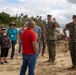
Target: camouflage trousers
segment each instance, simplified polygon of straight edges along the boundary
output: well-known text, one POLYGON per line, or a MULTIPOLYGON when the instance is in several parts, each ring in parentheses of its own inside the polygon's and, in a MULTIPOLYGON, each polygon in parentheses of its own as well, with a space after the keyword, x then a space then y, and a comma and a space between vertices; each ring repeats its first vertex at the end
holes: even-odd
POLYGON ((54 61, 55 60, 56 52, 56 40, 48 40, 47 43, 48 50, 49 56, 49 60, 54 61))
POLYGON ((42 51, 42 55, 44 55, 46 48, 46 39, 44 38, 42 38, 42 47, 43 45, 42 51))
POLYGON ((69 47, 71 56, 73 67, 75 65, 76 67, 76 42, 69 42, 69 47))

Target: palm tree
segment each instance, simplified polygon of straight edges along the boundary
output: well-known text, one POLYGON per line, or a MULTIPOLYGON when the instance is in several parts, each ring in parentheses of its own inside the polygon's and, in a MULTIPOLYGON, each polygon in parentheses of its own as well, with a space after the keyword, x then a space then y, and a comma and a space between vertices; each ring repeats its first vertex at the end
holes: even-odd
POLYGON ((39 17, 37 14, 36 18, 38 19, 39 17))

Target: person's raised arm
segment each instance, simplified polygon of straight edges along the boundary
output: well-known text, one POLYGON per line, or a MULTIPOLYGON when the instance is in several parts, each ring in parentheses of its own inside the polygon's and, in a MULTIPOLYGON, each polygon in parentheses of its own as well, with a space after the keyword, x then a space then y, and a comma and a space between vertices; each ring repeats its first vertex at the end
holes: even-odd
POLYGON ((55 18, 53 18, 55 22, 55 26, 58 27, 60 27, 60 24, 57 22, 55 18))

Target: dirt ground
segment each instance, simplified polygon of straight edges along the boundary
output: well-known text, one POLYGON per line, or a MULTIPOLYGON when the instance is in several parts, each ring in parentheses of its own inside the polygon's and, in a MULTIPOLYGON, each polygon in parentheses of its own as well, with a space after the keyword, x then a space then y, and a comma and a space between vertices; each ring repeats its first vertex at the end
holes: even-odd
MULTIPOLYGON (((48 60, 48 53, 47 48, 44 56, 43 58, 41 55, 40 53, 38 60, 37 61, 35 72, 35 75, 76 75, 76 71, 75 70, 71 70, 71 71, 67 69, 68 67, 72 66, 70 55, 69 49, 68 46, 68 42, 66 41, 58 41, 57 44, 56 52, 57 50, 56 55, 56 59, 55 64, 49 63, 44 62, 48 60)), ((21 66, 22 64, 22 56, 17 56, 18 48, 18 46, 16 49, 15 56, 13 60, 10 60, 10 54, 11 50, 10 50, 8 58, 8 62, 10 63, 6 64, 0 65, 0 75, 19 75, 21 66)), ((28 75, 27 73, 26 75, 28 75)))

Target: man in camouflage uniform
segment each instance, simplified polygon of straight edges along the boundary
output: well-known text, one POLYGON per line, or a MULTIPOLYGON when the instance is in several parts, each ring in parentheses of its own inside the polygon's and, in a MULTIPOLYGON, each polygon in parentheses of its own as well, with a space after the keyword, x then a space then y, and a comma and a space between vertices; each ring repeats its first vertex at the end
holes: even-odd
POLYGON ((63 30, 65 37, 68 39, 69 43, 69 47, 72 61, 73 66, 70 68, 68 69, 76 69, 76 15, 73 15, 72 20, 73 18, 73 22, 68 23, 63 30), (66 31, 67 30, 69 30, 69 37, 67 36, 66 31))
POLYGON ((55 29, 56 27, 60 27, 60 26, 54 17, 54 23, 52 20, 52 16, 51 15, 47 15, 47 19, 48 21, 46 26, 46 30, 47 42, 48 50, 49 54, 49 58, 48 62, 50 62, 54 63, 55 59, 56 51, 56 42, 57 38, 55 33, 55 29))
POLYGON ((46 46, 46 39, 45 35, 46 27, 46 23, 47 22, 43 21, 43 26, 41 28, 42 32, 41 36, 42 44, 43 48, 42 46, 42 53, 41 53, 43 57, 45 52, 46 46))

